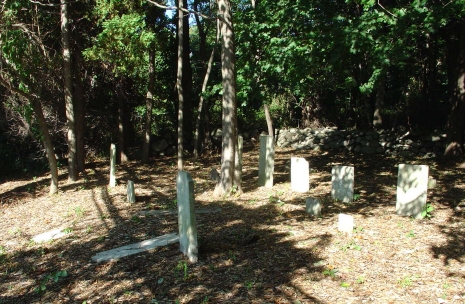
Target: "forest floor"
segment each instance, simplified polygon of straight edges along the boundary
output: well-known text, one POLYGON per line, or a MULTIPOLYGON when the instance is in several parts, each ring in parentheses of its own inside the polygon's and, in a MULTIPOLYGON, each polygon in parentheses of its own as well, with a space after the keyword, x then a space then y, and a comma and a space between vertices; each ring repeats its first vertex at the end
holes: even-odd
POLYGON ((118 187, 108 188, 109 169, 107 159, 93 162, 78 182, 67 184, 66 169, 60 170, 60 193, 48 197, 49 178, 47 172, 0 180, 0 303, 269 303, 465 303, 465 173, 458 163, 429 159, 399 159, 382 156, 359 156, 334 153, 276 149, 274 186, 270 188, 257 187, 258 165, 258 147, 247 147, 243 157, 243 194, 216 199, 211 196, 216 183, 209 179, 210 169, 219 167, 220 155, 205 157, 195 163, 187 158, 185 170, 190 172, 195 182, 196 208, 221 208, 221 212, 198 214, 199 261, 192 265, 180 251, 177 243, 111 262, 93 263, 90 258, 99 252, 178 231, 177 215, 142 216, 141 211, 176 208, 176 158, 154 158, 147 166, 135 161, 117 166, 118 187), (398 163, 429 164, 430 176, 437 180, 437 187, 428 191, 428 201, 434 208, 429 219, 417 220, 396 215, 395 210, 398 163), (338 165, 355 165, 355 193, 360 195, 354 203, 346 204, 331 199, 331 166, 338 165), (310 190, 307 194, 290 191, 289 168, 291 156, 305 157, 311 164, 310 190), (355 227, 352 234, 337 232, 337 222, 340 212, 354 216, 355 227), (56 228, 64 229, 65 237, 43 243, 35 243, 31 237, 56 228), (312 217, 305 212, 306 197, 319 198, 323 204, 322 217, 312 217), (137 201, 133 205, 126 202, 126 180, 135 181, 137 201))

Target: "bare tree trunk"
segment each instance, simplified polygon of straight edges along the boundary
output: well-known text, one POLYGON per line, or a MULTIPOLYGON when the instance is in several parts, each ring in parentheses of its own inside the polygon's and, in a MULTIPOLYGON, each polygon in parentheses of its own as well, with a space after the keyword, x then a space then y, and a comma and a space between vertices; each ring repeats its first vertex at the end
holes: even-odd
MULTIPOLYGON (((182 66, 183 70, 182 74, 183 98, 183 115, 184 119, 183 124, 183 142, 189 142, 189 146, 192 141, 193 137, 194 117, 193 111, 192 88, 192 69, 190 59, 190 55, 189 14, 184 13, 183 22, 183 64, 182 66)), ((183 9, 188 9, 188 0, 183 0, 183 9)), ((185 149, 188 147, 184 147, 185 149)))
POLYGON ((465 24, 462 19, 456 26, 455 31, 450 39, 455 41, 449 47, 450 70, 449 77, 450 84, 449 89, 450 98, 452 107, 448 122, 446 147, 444 155, 455 157, 463 155, 463 134, 465 126, 465 24))
POLYGON ((48 161, 51 175, 51 182, 49 194, 51 195, 58 192, 58 174, 57 161, 55 156, 53 144, 49 133, 49 129, 44 116, 42 108, 40 102, 35 99, 30 101, 31 103, 41 131, 48 161))
POLYGON ((200 124, 202 119, 203 107, 204 102, 203 93, 205 92, 211 71, 213 63, 215 53, 217 45, 219 38, 219 32, 217 32, 217 37, 210 56, 205 74, 202 86, 198 108, 198 115, 197 117, 194 138, 194 158, 197 159, 199 155, 199 140, 200 124))
POLYGON ((146 97, 146 111, 144 131, 143 151, 142 158, 142 163, 147 163, 149 159, 150 147, 151 126, 152 122, 153 93, 155 84, 155 51, 151 48, 149 51, 149 79, 146 97))
POLYGON ((383 121, 382 112, 384 107, 385 91, 386 80, 385 71, 383 71, 378 83, 376 96, 375 103, 375 110, 373 116, 373 127, 376 129, 381 129, 383 125, 383 121))
POLYGON ((67 134, 68 148, 68 175, 69 173, 68 181, 73 182, 77 180, 78 176, 76 150, 75 116, 72 92, 72 67, 70 49, 70 40, 68 16, 68 5, 66 0, 60 0, 61 12, 61 34, 63 49, 63 63, 64 85, 64 91, 66 111, 67 123, 68 130, 67 134))
POLYGON ((85 148, 84 150, 85 142, 84 138, 85 130, 85 123, 84 114, 85 102, 83 92, 83 83, 80 74, 80 70, 81 62, 79 45, 77 51, 73 53, 74 61, 75 80, 74 83, 74 92, 73 96, 74 102, 76 140, 76 150, 77 168, 78 172, 84 172, 85 168, 85 148))
POLYGON ((233 187, 235 167, 235 150, 237 146, 237 116, 236 93, 236 81, 234 35, 230 0, 218 0, 218 14, 221 20, 222 51, 221 55, 222 69, 222 75, 223 97, 222 105, 223 109, 222 114, 222 159, 220 179, 214 190, 214 196, 220 196, 229 192, 233 187))
POLYGON ((118 146, 119 152, 117 156, 119 163, 124 163, 128 161, 126 135, 128 126, 126 116, 127 115, 126 111, 126 107, 124 98, 123 87, 122 89, 123 84, 123 80, 120 79, 117 85, 116 91, 118 106, 118 146))
POLYGON ((268 106, 267 104, 264 104, 265 117, 266 119, 268 130, 268 135, 274 137, 273 127, 272 125, 272 121, 268 106))
POLYGON ((184 46, 183 42, 184 38, 184 31, 183 29, 184 25, 183 20, 184 16, 184 12, 182 12, 183 6, 183 0, 178 0, 178 27, 177 31, 178 35, 178 52, 177 79, 176 86, 178 94, 178 139, 177 137, 178 145, 178 159, 177 163, 178 167, 178 171, 182 171, 184 163, 183 158, 183 127, 184 119, 183 115, 184 107, 183 76, 183 66, 184 46))

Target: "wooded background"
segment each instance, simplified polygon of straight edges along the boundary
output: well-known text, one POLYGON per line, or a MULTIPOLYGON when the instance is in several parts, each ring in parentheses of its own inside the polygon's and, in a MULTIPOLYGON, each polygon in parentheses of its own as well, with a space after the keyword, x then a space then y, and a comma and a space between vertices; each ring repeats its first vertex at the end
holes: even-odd
POLYGON ((51 168, 53 193, 54 189, 54 166, 60 166, 60 156, 65 158, 71 182, 78 179, 87 158, 107 154, 111 143, 117 142, 119 161, 127 161, 129 148, 140 148, 142 161, 148 162, 150 140, 170 133, 179 136, 178 149, 199 155, 209 144, 210 132, 222 127, 229 118, 222 111, 229 108, 234 115, 229 139, 235 140, 238 131, 266 130, 264 104, 269 107, 275 128, 334 126, 344 129, 390 129, 402 126, 413 131, 426 133, 440 128, 447 132, 446 156, 462 156, 465 115, 465 1, 418 1, 364 0, 353 1, 259 0, 183 1, 179 3, 147 1, 103 0, 64 1, 4 0, 0 9, 0 168, 5 174, 38 168, 51 168))

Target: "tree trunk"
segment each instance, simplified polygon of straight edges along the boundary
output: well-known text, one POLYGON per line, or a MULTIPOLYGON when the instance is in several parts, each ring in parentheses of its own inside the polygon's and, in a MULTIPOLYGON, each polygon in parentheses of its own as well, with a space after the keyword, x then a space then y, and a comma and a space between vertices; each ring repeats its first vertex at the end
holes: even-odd
POLYGON ((51 195, 58 192, 58 174, 57 161, 55 156, 53 144, 49 133, 49 129, 44 116, 42 108, 40 102, 34 99, 30 101, 32 105, 34 113, 37 119, 43 137, 43 141, 45 148, 50 170, 51 176, 51 182, 49 194, 51 195))
MULTIPOLYGON (((203 108, 204 101, 203 94, 206 90, 207 85, 212 68, 213 64, 214 57, 217 45, 219 38, 219 34, 218 32, 217 37, 210 56, 207 66, 202 86, 198 108, 198 113, 196 123, 194 138, 194 158, 197 159, 199 155, 199 142, 200 124, 202 120, 203 108)), ((198 17, 195 19, 198 20, 198 17)))
POLYGON ((450 114, 447 127, 447 136, 446 147, 444 155, 453 157, 462 156, 463 154, 463 135, 465 124, 465 24, 462 19, 455 27, 449 46, 449 51, 448 55, 450 68, 449 79, 450 84, 449 91, 452 108, 450 114))
POLYGON ((184 21, 183 23, 184 16, 184 12, 182 12, 183 4, 183 0, 178 0, 178 27, 177 31, 178 35, 178 46, 177 79, 176 86, 178 94, 178 139, 177 137, 178 145, 178 159, 177 163, 178 167, 178 171, 182 171, 184 162, 183 161, 183 152, 184 148, 183 143, 183 133, 184 129, 183 125, 184 119, 184 100, 183 83, 184 43, 183 45, 184 37, 184 21))
POLYGON ((382 111, 383 113, 385 95, 386 77, 385 72, 383 71, 378 82, 377 90, 376 94, 375 103, 375 110, 373 116, 373 128, 377 129, 381 129, 383 125, 383 122, 382 111))
POLYGON ((118 145, 119 153, 117 153, 117 158, 119 163, 124 163, 128 161, 127 150, 126 135, 127 131, 126 129, 128 126, 126 116, 127 115, 126 111, 126 107, 124 98, 123 87, 122 89, 123 84, 123 80, 120 79, 117 85, 116 91, 118 106, 118 145))
POLYGON ((84 172, 85 168, 85 141, 84 137, 85 133, 85 119, 84 115, 85 111, 85 105, 83 84, 80 73, 80 69, 82 61, 81 58, 79 45, 78 44, 77 49, 74 53, 73 51, 75 76, 74 81, 74 92, 73 96, 75 108, 74 107, 75 120, 76 142, 76 150, 77 168, 78 172, 84 172))
POLYGON ((264 104, 265 117, 266 119, 268 130, 268 135, 274 137, 274 135, 272 123, 271 117, 268 106, 267 104, 264 104))
POLYGON ((149 79, 146 97, 145 110, 146 114, 145 118, 144 135, 143 147, 142 162, 147 163, 149 159, 150 147, 151 126, 152 122, 153 93, 155 84, 155 51, 151 48, 149 51, 149 79))
MULTIPOLYGON (((193 135, 193 127, 194 117, 193 113, 192 90, 192 69, 190 59, 190 55, 189 14, 183 12, 183 43, 183 52, 182 56, 183 64, 182 66, 183 70, 182 82, 183 90, 183 114, 184 118, 183 125, 183 141, 186 142, 192 143, 193 135)), ((183 8, 188 9, 188 0, 183 0, 183 8)))
POLYGON ((218 14, 221 21, 222 51, 221 55, 222 69, 222 84, 223 88, 222 113, 222 162, 221 166, 220 179, 214 190, 214 196, 220 196, 226 194, 232 189, 234 180, 235 164, 235 149, 237 146, 237 116, 236 93, 236 82, 234 36, 230 0, 218 0, 218 14))
POLYGON ((68 16, 68 5, 66 0, 60 0, 61 14, 61 34, 63 49, 63 65, 64 87, 64 92, 66 112, 68 132, 67 130, 68 152, 68 175, 69 173, 68 181, 73 182, 78 179, 76 142, 75 123, 75 117, 72 92, 72 67, 70 49, 70 40, 68 16))

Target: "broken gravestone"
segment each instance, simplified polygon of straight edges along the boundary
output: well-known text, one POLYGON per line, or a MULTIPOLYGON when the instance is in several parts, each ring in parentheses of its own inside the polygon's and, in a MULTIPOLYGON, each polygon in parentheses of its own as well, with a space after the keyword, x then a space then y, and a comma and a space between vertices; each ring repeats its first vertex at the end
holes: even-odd
POLYGON ((110 181, 109 183, 110 187, 115 187, 116 185, 116 148, 115 144, 111 144, 110 153, 110 181))
POLYGON ((338 230, 342 232, 351 233, 353 232, 354 226, 354 217, 346 214, 339 214, 338 217, 338 230))
POLYGON ((135 203, 136 199, 135 200, 135 195, 134 182, 130 180, 128 180, 127 187, 127 201, 130 203, 135 203))
POLYGON ((270 189, 273 185, 274 163, 274 140, 273 136, 261 135, 260 138, 260 148, 259 163, 259 167, 258 186, 264 186, 270 189))
POLYGON ((305 202, 306 202, 306 213, 316 216, 321 216, 321 207, 320 200, 315 198, 307 198, 305 202))

